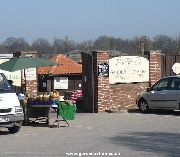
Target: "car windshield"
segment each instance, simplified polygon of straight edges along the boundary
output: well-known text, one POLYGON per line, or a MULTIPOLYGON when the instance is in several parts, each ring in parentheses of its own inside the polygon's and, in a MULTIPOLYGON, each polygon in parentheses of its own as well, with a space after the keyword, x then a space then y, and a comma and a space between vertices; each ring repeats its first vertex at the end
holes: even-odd
POLYGON ((8 81, 6 77, 3 73, 0 73, 0 93, 5 93, 12 92, 12 90, 11 86, 8 81))
POLYGON ((153 91, 159 91, 166 90, 168 85, 168 80, 170 79, 164 78, 166 79, 162 79, 153 85, 151 89, 153 91))

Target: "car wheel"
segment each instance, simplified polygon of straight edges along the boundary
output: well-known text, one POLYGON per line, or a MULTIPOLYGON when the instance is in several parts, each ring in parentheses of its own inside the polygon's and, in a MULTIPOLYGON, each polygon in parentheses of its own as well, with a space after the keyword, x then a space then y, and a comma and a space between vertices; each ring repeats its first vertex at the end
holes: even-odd
POLYGON ((143 99, 142 98, 139 102, 139 109, 140 109, 142 113, 147 113, 149 111, 149 107, 147 101, 143 99))
POLYGON ((16 126, 14 127, 9 127, 8 129, 10 133, 16 133, 20 130, 21 126, 16 126))

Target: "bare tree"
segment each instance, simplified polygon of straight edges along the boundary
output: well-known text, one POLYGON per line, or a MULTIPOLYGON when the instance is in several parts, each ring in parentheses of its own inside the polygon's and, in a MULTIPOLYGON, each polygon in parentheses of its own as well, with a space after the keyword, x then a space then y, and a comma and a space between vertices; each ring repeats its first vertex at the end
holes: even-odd
POLYGON ((31 49, 35 51, 37 51, 37 56, 41 58, 48 58, 53 55, 52 48, 51 50, 51 45, 48 40, 41 38, 40 38, 36 40, 32 43, 31 49))
POLYGON ((1 43, 0 46, 0 54, 4 54, 8 53, 8 51, 5 47, 5 45, 4 47, 1 43))
POLYGON ((3 46, 7 49, 8 53, 12 53, 11 54, 15 52, 16 51, 16 47, 17 39, 13 37, 9 37, 4 43, 3 41, 3 46))
POLYGON ((90 52, 93 50, 100 50, 111 51, 111 50, 131 55, 142 54, 144 53, 142 52, 148 51, 152 49, 157 49, 161 50, 163 54, 180 54, 180 34, 173 38, 165 35, 156 35, 152 41, 149 37, 145 36, 135 37, 131 39, 124 39, 105 36, 101 36, 99 37, 95 40, 94 41, 90 40, 84 41, 80 43, 77 43, 72 40, 69 40, 68 36, 67 36, 63 39, 54 38, 52 45, 50 44, 48 40, 41 38, 39 38, 32 43, 32 45, 29 45, 27 41, 23 38, 18 38, 10 37, 0 45, 0 53, 13 53, 17 51, 29 51, 27 50, 33 51, 31 50, 37 51, 38 58, 39 57, 48 58, 54 55, 59 53, 64 54, 66 54, 74 50, 78 50, 86 52, 90 52))
POLYGON ((165 35, 158 35, 154 37, 154 47, 152 48, 156 49, 161 50, 162 53, 165 54, 171 54, 173 51, 173 38, 170 37, 165 35))
POLYGON ((63 48, 64 44, 63 46, 64 41, 61 39, 54 38, 53 44, 52 47, 53 51, 55 54, 62 53, 63 53, 63 48))
POLYGON ((91 40, 86 40, 88 41, 84 41, 79 44, 77 44, 76 49, 78 50, 82 50, 83 52, 87 52, 87 53, 91 52, 92 49, 93 51, 93 43, 95 43, 91 40))
POLYGON ((111 37, 109 38, 110 44, 110 49, 112 50, 116 50, 122 53, 129 54, 133 54, 134 52, 133 48, 132 50, 132 45, 130 41, 131 40, 125 39, 127 40, 120 39, 122 38, 116 38, 118 39, 111 37))
POLYGON ((23 38, 18 38, 17 40, 18 48, 19 50, 17 51, 26 51, 30 50, 30 47, 27 41, 23 38))
POLYGON ((99 38, 95 40, 94 45, 93 44, 94 49, 99 50, 103 50, 107 51, 110 50, 110 42, 108 36, 100 36, 99 38))
POLYGON ((63 42, 63 52, 61 53, 66 54, 71 51, 74 50, 77 44, 72 40, 69 40, 68 36, 65 36, 65 38, 63 42))
POLYGON ((173 40, 173 53, 176 54, 180 54, 180 34, 178 34, 173 40))
POLYGON ((17 38, 11 37, 9 38, 2 44, 5 49, 6 49, 8 53, 13 53, 19 51, 28 51, 30 47, 27 41, 26 42, 24 38, 17 38))

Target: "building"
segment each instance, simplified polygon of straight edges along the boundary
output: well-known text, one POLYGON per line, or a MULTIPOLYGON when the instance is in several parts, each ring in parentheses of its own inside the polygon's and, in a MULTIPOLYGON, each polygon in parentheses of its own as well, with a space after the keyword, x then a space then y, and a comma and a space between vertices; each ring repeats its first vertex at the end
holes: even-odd
POLYGON ((38 70, 38 92, 50 92, 54 90, 58 91, 60 95, 64 95, 64 92, 76 90, 82 90, 82 65, 72 60, 61 54, 59 54, 48 60, 50 60, 59 63, 59 65, 55 66, 39 67, 38 70))

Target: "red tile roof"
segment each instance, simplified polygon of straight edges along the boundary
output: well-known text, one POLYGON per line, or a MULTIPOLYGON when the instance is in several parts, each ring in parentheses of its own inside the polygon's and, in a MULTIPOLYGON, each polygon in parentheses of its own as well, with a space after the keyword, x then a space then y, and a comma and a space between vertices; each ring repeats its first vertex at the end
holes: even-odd
POLYGON ((53 66, 39 67, 38 70, 38 74, 58 74, 56 75, 61 74, 81 74, 82 72, 82 65, 77 63, 77 62, 74 61, 61 54, 59 54, 50 59, 48 60, 53 61, 59 63, 59 65, 53 66))

